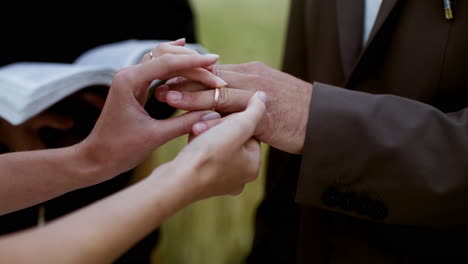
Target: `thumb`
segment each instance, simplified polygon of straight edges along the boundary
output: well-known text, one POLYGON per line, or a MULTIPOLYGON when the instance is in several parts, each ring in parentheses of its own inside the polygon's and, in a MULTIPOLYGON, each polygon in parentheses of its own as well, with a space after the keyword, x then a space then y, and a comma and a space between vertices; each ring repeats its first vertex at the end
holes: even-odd
POLYGON ((205 110, 206 111, 200 111, 188 112, 184 114, 168 119, 162 120, 155 120, 154 125, 154 130, 158 135, 158 140, 160 144, 164 143, 177 137, 190 133, 193 125, 197 122, 201 121, 203 117, 214 112, 205 110))
POLYGON ((258 91, 251 97, 248 103, 246 110, 242 112, 227 119, 226 121, 233 123, 237 129, 236 128, 236 133, 239 137, 236 139, 245 142, 251 138, 255 131, 258 124, 263 117, 266 111, 266 107, 265 103, 267 99, 266 92, 258 91))
POLYGON ((253 135, 259 122, 261 121, 266 111, 265 100, 266 102, 266 94, 263 92, 257 92, 250 99, 246 110, 240 113, 233 114, 225 118, 219 125, 215 126, 199 136, 200 140, 205 139, 204 145, 209 145, 222 146, 226 148, 236 147, 248 141, 253 135), (221 137, 218 135, 224 135, 221 137))
POLYGON ((253 125, 255 126, 249 127, 252 129, 251 133, 254 133, 255 129, 257 125, 263 117, 266 111, 266 103, 267 97, 266 93, 262 91, 257 91, 251 98, 245 111, 244 112, 240 114, 241 118, 247 118, 251 120, 253 125))

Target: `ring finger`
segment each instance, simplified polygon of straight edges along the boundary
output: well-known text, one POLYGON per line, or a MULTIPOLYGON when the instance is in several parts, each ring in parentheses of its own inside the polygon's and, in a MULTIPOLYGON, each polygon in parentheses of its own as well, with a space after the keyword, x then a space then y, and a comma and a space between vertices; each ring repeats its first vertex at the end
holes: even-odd
POLYGON ((215 111, 225 113, 229 113, 241 111, 245 109, 249 100, 252 96, 254 92, 224 87, 219 88, 219 93, 217 96, 217 103, 215 104, 216 93, 214 89, 195 92, 184 92, 171 90, 167 92, 165 100, 167 103, 173 107, 188 111, 211 109, 214 105, 216 105, 215 111))
POLYGON ((165 54, 198 54, 195 50, 181 46, 176 45, 169 43, 161 43, 156 47, 148 53, 145 54, 142 59, 141 62, 142 63, 148 62, 150 60, 158 57, 165 54))

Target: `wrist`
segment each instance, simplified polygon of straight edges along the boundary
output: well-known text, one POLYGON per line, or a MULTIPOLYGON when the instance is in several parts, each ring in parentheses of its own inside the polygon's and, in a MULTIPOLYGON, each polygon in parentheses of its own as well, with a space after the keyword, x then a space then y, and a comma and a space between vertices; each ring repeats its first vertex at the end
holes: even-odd
POLYGON ((157 188, 162 188, 172 190, 171 192, 174 196, 179 197, 177 200, 181 207, 183 207, 195 201, 199 200, 199 189, 197 182, 193 181, 198 177, 192 177, 195 172, 195 168, 190 164, 184 163, 183 165, 175 159, 162 165, 155 169, 147 179, 156 182, 157 188))
POLYGON ((97 148, 92 146, 88 141, 84 140, 84 141, 70 147, 70 151, 72 156, 73 164, 72 166, 76 169, 76 171, 79 175, 78 177, 82 186, 80 187, 85 187, 93 185, 101 182, 111 177, 111 173, 110 166, 106 163, 108 163, 100 153, 97 148))
POLYGON ((305 83, 305 88, 306 94, 303 98, 304 102, 303 103, 304 107, 301 108, 302 112, 299 116, 299 121, 296 123, 300 126, 295 130, 299 133, 294 137, 297 138, 296 145, 297 143, 297 149, 292 153, 295 154, 302 154, 304 146, 307 133, 307 128, 310 117, 310 108, 312 100, 313 88, 313 84, 307 83, 305 83))

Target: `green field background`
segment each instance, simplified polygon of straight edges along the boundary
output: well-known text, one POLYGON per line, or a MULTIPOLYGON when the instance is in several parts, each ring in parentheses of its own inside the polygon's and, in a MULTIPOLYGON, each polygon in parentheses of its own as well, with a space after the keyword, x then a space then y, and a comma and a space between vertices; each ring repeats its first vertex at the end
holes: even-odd
MULTIPOLYGON (((256 208, 263 195, 264 172, 265 162, 259 177, 255 182, 248 184, 241 195, 233 197, 229 196, 213 198, 198 202, 180 211, 165 222, 161 228, 161 239, 152 257, 153 263, 174 264, 182 263, 199 264, 220 264, 241 263, 250 250, 253 236, 253 224, 256 208)), ((279 68, 282 56, 289 5, 289 0, 191 0, 196 21, 197 35, 200 43, 212 53, 220 54, 220 64, 243 63, 253 61, 261 61, 275 68, 279 68)), ((147 175, 155 165, 172 159, 187 142, 186 137, 181 137, 168 143, 156 151, 139 169, 140 175, 147 175)), ((265 156, 269 148, 263 144, 262 149, 265 156)))

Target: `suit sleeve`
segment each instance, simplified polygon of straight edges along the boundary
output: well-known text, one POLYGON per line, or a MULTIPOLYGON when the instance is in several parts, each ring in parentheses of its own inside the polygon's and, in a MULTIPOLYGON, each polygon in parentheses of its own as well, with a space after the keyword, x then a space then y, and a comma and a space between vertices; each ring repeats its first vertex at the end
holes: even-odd
POLYGON ((308 127, 297 191, 296 200, 300 203, 387 223, 436 227, 460 226, 468 224, 468 109, 464 109, 459 112, 446 114, 431 106, 404 98, 390 95, 375 95, 348 90, 320 83, 315 83, 311 103, 308 127))

